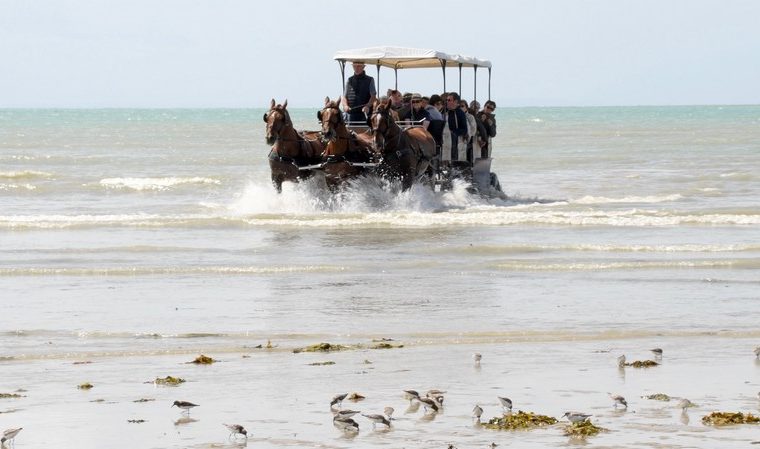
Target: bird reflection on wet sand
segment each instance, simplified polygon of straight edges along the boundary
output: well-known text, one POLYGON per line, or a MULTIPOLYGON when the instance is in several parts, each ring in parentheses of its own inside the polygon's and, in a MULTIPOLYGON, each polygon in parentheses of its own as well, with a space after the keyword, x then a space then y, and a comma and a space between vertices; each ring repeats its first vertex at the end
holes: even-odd
POLYGON ((196 419, 188 416, 184 416, 174 421, 174 425, 177 426, 193 423, 199 421, 196 419))

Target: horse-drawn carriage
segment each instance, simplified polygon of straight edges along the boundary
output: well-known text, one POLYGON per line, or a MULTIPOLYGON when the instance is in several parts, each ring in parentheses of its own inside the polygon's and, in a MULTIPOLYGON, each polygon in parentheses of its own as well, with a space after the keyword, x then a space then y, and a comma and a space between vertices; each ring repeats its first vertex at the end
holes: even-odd
MULTIPOLYGON (((491 157, 467 159, 462 151, 462 157, 452 158, 445 145, 440 145, 425 128, 416 123, 394 121, 389 102, 376 101, 366 122, 349 122, 340 110, 340 99, 333 101, 328 97, 318 115, 322 130, 298 132, 294 129, 287 110, 287 101, 281 105, 272 100, 269 111, 263 116, 267 126, 267 143, 272 145, 269 160, 274 185, 280 192, 282 182, 303 180, 317 173, 323 174, 328 187, 336 188, 348 179, 363 175, 378 175, 386 178, 399 180, 405 191, 417 182, 438 190, 447 190, 458 179, 467 183, 471 192, 490 197, 505 197, 496 175, 490 171, 491 157)), ((491 61, 430 50, 394 47, 373 47, 337 52, 333 58, 339 62, 343 84, 345 87, 345 66, 347 61, 359 61, 377 68, 378 92, 381 66, 393 69, 398 84, 398 69, 441 67, 443 74, 443 91, 446 91, 446 67, 459 68, 459 92, 461 92, 462 67, 474 68, 474 81, 473 98, 477 97, 477 68, 488 69, 488 91, 490 99, 491 61)))

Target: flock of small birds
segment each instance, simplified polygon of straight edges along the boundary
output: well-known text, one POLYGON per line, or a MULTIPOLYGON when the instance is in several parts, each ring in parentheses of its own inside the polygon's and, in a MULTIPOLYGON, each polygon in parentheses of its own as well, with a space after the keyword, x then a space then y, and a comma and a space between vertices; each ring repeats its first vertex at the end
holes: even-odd
MULTIPOLYGON (((229 438, 235 438, 239 435, 247 439, 248 433, 246 429, 242 425, 236 424, 229 424, 223 423, 224 426, 230 431, 229 438)), ((190 410, 200 405, 191 402, 185 401, 174 401, 172 407, 176 406, 177 407, 189 416, 190 410)))
MULTIPOLYGON (((352 418, 359 414, 370 422, 374 430, 378 424, 388 428, 392 427, 394 408, 389 406, 385 407, 382 414, 365 414, 355 410, 342 408, 343 401, 348 397, 348 393, 335 395, 331 400, 329 405, 333 416, 333 425, 341 431, 352 433, 359 433, 359 423, 352 418)), ((435 414, 442 410, 446 391, 435 389, 428 390, 423 397, 417 390, 403 390, 403 397, 410 402, 410 410, 423 406, 425 414, 435 414)), ((15 446, 15 438, 23 428, 19 427, 4 430, 0 439, 0 447, 4 448, 15 446)), ((575 411, 567 411, 561 416, 573 424, 587 422, 593 415, 575 411)), ((248 431, 240 424, 224 424, 229 432, 229 438, 248 437, 248 431)), ((177 407, 189 417, 190 410, 200 405, 191 402, 178 400, 173 402, 172 407, 177 407)), ((513 402, 509 397, 497 396, 504 415, 512 414, 513 402)), ((607 393, 613 403, 614 409, 620 407, 627 409, 629 404, 623 396, 611 393, 607 393)), ((693 402, 685 398, 681 398, 677 404, 684 414, 687 408, 696 406, 693 402)), ((472 411, 472 416, 479 424, 484 410, 480 405, 476 404, 472 411)), ((617 359, 618 367, 623 369, 626 365, 626 355, 620 355, 617 359)), ((476 367, 480 366, 483 356, 479 353, 474 353, 473 358, 476 367)), ((663 355, 663 351, 660 347, 649 350, 660 360, 663 355)), ((756 357, 760 359, 760 345, 753 350, 756 357)), ((498 445, 492 442, 489 447, 493 449, 498 445)), ((455 449, 453 445, 449 445, 449 449, 455 449)), ((760 391, 757 397, 760 401, 760 391)))

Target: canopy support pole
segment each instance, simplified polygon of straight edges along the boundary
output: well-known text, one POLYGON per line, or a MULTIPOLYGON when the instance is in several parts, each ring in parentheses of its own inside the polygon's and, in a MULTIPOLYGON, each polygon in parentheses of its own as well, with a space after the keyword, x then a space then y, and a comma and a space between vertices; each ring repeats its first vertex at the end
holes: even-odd
POLYGON ((488 99, 490 102, 491 98, 491 67, 489 67, 488 70, 489 77, 488 86, 488 99))
POLYGON ((473 101, 477 101, 477 72, 478 66, 476 65, 474 65, 474 84, 473 97, 473 101))
POLYGON ((461 99, 462 93, 462 68, 463 64, 461 63, 460 62, 458 66, 459 70, 459 90, 458 92, 461 99))
POLYGON ((440 62, 443 74, 443 91, 446 92, 446 70, 445 72, 446 65, 446 61, 443 59, 439 59, 439 63, 440 62))
POLYGON ((399 68, 395 67, 394 68, 395 83, 394 88, 396 90, 398 90, 398 69, 399 68))
POLYGON ((341 60, 337 60, 340 66, 342 82, 341 87, 341 96, 344 94, 345 90, 346 81, 345 80, 345 61, 341 60))
MULTIPOLYGON (((376 65, 377 77, 377 85, 376 89, 378 93, 381 92, 380 83, 380 70, 381 64, 380 66, 379 60, 376 65)), ((377 95, 378 99, 380 96, 381 95, 377 95)))

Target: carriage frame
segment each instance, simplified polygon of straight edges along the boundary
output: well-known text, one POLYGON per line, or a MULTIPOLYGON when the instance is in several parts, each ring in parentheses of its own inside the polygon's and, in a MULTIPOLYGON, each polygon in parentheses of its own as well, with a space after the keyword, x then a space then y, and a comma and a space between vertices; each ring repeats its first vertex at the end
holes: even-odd
MULTIPOLYGON (((337 51, 332 58, 339 63, 341 75, 341 93, 346 84, 346 63, 356 61, 375 66, 377 71, 376 79, 378 92, 380 91, 381 67, 392 69, 394 73, 394 87, 398 89, 398 70, 429 68, 442 68, 443 92, 446 92, 446 68, 457 68, 459 73, 459 94, 462 90, 462 68, 473 68, 473 100, 477 100, 477 72, 479 68, 486 69, 488 74, 488 101, 491 96, 491 79, 492 63, 488 60, 429 49, 385 46, 380 46, 337 51)), ((471 185, 471 189, 484 196, 495 197, 505 197, 496 174, 490 171, 492 158, 473 158, 472 162, 456 161, 450 165, 440 164, 441 147, 437 147, 438 161, 432 165, 431 182, 436 189, 443 190, 450 188, 455 179, 462 179, 471 185)), ((367 130, 367 124, 360 122, 347 122, 349 129, 355 132, 361 132, 367 130)), ((398 122, 399 127, 406 128, 420 125, 412 122, 398 122)), ((488 148, 492 150, 491 141, 488 148)))

